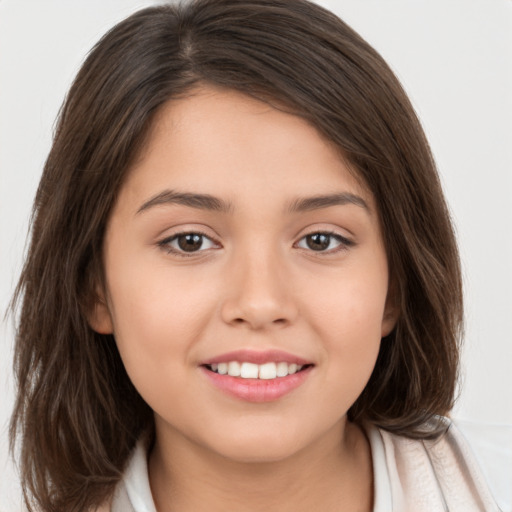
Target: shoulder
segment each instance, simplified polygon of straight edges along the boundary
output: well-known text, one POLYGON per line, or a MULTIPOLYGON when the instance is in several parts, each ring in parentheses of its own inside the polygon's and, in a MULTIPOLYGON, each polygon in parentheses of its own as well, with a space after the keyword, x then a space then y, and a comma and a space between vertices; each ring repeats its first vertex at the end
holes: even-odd
POLYGON ((152 432, 149 431, 142 434, 135 446, 125 468, 121 479, 116 486, 110 500, 92 512, 157 512, 152 498, 148 474, 148 455, 150 447, 153 441, 152 432))
POLYGON ((464 438, 470 446, 475 458, 501 509, 506 512, 512 512, 512 424, 495 423, 465 420, 455 420, 454 422, 464 438))
POLYGON ((125 483, 123 478, 117 485, 111 499, 105 502, 99 507, 90 512, 136 512, 132 504, 127 492, 125 483))
POLYGON ((107 512, 156 512, 156 508, 153 501, 150 486, 148 474, 148 455, 153 438, 151 432, 145 432, 140 438, 135 447, 124 471, 122 478, 116 487, 112 500, 110 508, 107 512))
POLYGON ((111 496, 105 500, 99 507, 89 510, 89 512, 112 512, 112 496, 111 496))
MULTIPOLYGON (((392 434, 381 429, 375 429, 370 433, 371 446, 380 444, 394 502, 400 503, 404 510, 444 510, 446 506, 448 510, 483 511, 490 512, 499 510, 495 497, 489 486, 482 470, 464 436, 453 422, 447 419, 441 419, 447 426, 445 434, 433 440, 418 440, 392 434)), ((511 508, 507 498, 502 497, 504 506, 511 508)))

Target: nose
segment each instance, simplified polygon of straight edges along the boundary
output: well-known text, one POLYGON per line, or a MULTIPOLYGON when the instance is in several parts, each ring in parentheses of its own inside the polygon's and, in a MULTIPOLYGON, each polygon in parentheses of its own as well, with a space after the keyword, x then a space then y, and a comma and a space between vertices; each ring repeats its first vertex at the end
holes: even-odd
POLYGON ((226 294, 222 305, 221 312, 223 321, 233 326, 244 326, 252 330, 262 330, 287 326, 293 323, 298 314, 298 308, 294 299, 292 282, 287 278, 286 265, 282 257, 270 251, 258 251, 258 253, 240 254, 230 267, 225 289, 226 294))

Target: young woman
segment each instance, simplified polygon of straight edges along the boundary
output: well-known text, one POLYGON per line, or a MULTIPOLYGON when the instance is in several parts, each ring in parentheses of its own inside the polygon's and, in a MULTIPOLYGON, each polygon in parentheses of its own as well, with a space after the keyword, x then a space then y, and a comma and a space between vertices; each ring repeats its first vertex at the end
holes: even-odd
POLYGON ((458 432, 446 417, 453 403, 462 315, 461 282, 456 242, 432 158, 419 123, 399 83, 377 53, 336 16, 304 0, 203 0, 142 10, 115 27, 94 48, 79 73, 66 100, 36 198, 30 250, 16 294, 21 304, 16 350, 18 397, 11 426, 11 441, 20 436, 22 480, 28 507, 44 511, 306 511, 490 511, 499 510, 458 432))

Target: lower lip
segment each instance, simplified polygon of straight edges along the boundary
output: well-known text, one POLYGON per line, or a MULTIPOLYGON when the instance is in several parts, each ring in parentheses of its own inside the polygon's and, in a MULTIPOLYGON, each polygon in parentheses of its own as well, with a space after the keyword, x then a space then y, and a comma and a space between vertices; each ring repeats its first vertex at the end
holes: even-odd
POLYGON ((310 374, 313 367, 308 367, 294 374, 273 379, 245 379, 238 377, 234 377, 227 375, 221 375, 202 366, 201 369, 211 383, 219 389, 227 394, 248 402, 269 402, 274 401, 288 394, 303 384, 310 374))

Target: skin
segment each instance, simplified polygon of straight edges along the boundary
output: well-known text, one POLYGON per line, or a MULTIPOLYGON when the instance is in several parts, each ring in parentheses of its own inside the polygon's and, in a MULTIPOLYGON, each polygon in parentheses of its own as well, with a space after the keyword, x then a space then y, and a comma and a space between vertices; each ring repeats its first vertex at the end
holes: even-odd
POLYGON ((388 293, 388 266, 374 200, 335 149, 307 122, 236 92, 203 86, 188 97, 166 103, 156 118, 146 149, 129 173, 109 221, 104 246, 106 288, 90 319, 97 332, 113 333, 130 379, 155 413, 156 442, 149 459, 150 481, 158 511, 352 510, 370 511, 373 503, 371 455, 365 433, 346 420, 346 412, 361 393, 373 370, 381 341, 393 329, 397 314, 388 293), (240 348, 284 350, 307 360, 314 365, 303 385, 273 402, 252 403, 224 394, 206 379, 200 362, 240 348), (167 190, 197 194, 211 194, 230 206, 223 212, 167 202, 147 206, 148 201, 167 190), (347 192, 365 201, 291 212, 290 205, 299 198, 347 192), (176 241, 161 243, 182 232, 206 234, 201 249, 183 256, 176 241), (326 250, 311 250, 305 236, 321 232, 334 233, 326 250))

